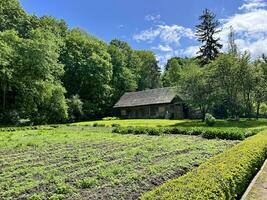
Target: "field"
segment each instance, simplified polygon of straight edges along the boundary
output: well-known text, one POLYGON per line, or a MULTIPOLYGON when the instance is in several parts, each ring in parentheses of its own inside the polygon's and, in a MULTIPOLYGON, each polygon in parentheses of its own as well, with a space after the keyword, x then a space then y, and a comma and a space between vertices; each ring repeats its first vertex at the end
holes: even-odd
MULTIPOLYGON (((100 126, 98 125, 112 126, 112 124, 118 124, 122 126, 146 126, 157 127, 161 126, 162 127, 166 126, 166 127, 170 126, 185 127, 206 127, 205 123, 199 120, 176 120, 154 119, 135 119, 133 120, 106 120, 92 121, 73 123, 70 125, 79 126, 100 126)), ((238 128, 242 129, 247 128, 251 129, 252 128, 267 128, 267 119, 261 119, 257 120, 251 119, 242 119, 239 121, 237 121, 217 120, 215 125, 213 126, 216 128, 238 128)))
POLYGON ((235 145, 238 141, 210 140, 195 136, 173 136, 121 135, 111 133, 111 128, 97 128, 73 126, 63 126, 63 127, 40 130, 25 130, 10 132, 0 132, 0 199, 29 199, 33 200, 48 199, 52 200, 65 199, 137 199, 141 194, 154 188, 167 180, 177 177, 198 166, 209 158, 235 145))

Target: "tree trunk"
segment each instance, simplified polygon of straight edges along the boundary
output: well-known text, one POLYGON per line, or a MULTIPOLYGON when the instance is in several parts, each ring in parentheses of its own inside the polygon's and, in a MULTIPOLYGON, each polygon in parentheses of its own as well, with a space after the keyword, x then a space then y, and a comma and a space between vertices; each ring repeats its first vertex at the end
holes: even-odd
POLYGON ((5 110, 6 106, 6 93, 7 87, 5 82, 4 82, 2 87, 3 93, 3 97, 2 102, 3 100, 2 105, 3 110, 5 110))
POLYGON ((257 106, 256 117, 257 121, 259 117, 260 103, 258 101, 257 106))

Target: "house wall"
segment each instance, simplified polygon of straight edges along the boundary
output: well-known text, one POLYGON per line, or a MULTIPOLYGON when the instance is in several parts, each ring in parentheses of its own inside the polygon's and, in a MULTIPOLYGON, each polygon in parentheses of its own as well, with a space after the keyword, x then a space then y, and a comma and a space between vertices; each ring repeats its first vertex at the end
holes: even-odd
POLYGON ((151 105, 135 107, 123 108, 120 109, 121 117, 124 118, 157 118, 176 119, 182 119, 184 118, 183 107, 182 105, 176 104, 162 104, 158 105, 151 105))

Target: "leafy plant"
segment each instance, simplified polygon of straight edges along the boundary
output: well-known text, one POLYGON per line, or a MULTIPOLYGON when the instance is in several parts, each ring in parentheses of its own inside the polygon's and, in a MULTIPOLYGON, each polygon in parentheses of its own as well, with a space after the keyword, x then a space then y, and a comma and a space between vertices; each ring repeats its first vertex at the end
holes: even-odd
POLYGON ((211 114, 207 113, 205 115, 205 122, 208 126, 212 126, 215 125, 216 121, 215 116, 214 118, 211 114))

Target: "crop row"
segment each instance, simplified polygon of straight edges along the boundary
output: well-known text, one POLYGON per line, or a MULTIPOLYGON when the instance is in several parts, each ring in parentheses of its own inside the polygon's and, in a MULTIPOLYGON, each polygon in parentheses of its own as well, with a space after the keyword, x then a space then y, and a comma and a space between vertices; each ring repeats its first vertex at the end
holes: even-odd
POLYGON ((197 166, 202 163, 210 157, 223 151, 236 143, 236 141, 206 140, 199 137, 183 136, 162 136, 152 138, 144 135, 140 136, 134 135, 125 136, 117 134, 106 133, 100 132, 91 134, 91 129, 77 130, 69 130, 69 128, 57 129, 41 131, 36 130, 7 133, 0 134, 0 138, 10 146, 0 146, 1 153, 0 166, 0 196, 5 199, 60 199, 69 197, 71 199, 83 198, 92 199, 107 199, 109 196, 115 199, 136 198, 142 193, 162 183, 168 179, 176 177, 197 166), (13 148, 14 140, 22 143, 27 142, 28 136, 33 144, 37 143, 39 145, 31 146, 25 146, 13 148), (7 134, 13 134, 10 138, 7 134), (10 159, 10 155, 14 160, 10 159))

